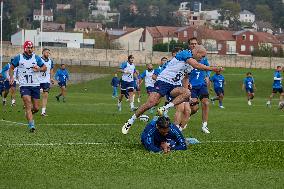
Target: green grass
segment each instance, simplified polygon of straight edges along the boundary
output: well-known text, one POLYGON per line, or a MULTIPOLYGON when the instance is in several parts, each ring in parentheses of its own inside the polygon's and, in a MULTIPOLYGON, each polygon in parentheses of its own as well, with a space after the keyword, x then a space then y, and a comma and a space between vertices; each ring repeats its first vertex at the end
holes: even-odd
MULTIPOLYGON (((127 136, 121 135, 121 126, 132 114, 129 110, 129 104, 124 102, 122 112, 117 112, 116 101, 111 98, 111 89, 109 85, 111 76, 77 85, 69 86, 68 91, 67 103, 57 103, 54 97, 58 90, 57 86, 51 90, 48 108, 48 117, 35 116, 37 127, 37 132, 33 134, 27 132, 26 126, 0 121, 0 188, 284 188, 284 112, 277 110, 278 101, 274 99, 272 109, 265 108, 266 100, 271 91, 272 77, 273 70, 252 70, 256 81, 257 91, 252 107, 248 107, 244 92, 240 90, 242 81, 248 69, 227 69, 224 73, 227 84, 225 90, 224 111, 213 105, 210 106, 209 125, 211 135, 206 135, 200 132, 201 120, 200 112, 192 117, 189 123, 189 128, 184 131, 185 137, 192 136, 200 140, 202 144, 190 146, 187 151, 174 152, 166 155, 146 152, 140 142, 140 135, 146 123, 137 121, 127 136), (60 123, 76 123, 79 125, 60 125, 60 123), (217 143, 210 143, 210 141, 225 141, 217 143), (91 125, 91 123, 98 124, 109 124, 107 125, 91 125), (261 140, 263 142, 244 142, 251 141, 261 140), (283 140, 278 142, 268 140, 283 140), (45 146, 34 144, 46 144, 45 146)), ((7 107, 7 112, 1 112, 1 116, 10 121, 26 123, 19 98, 17 108, 7 107)), ((95 73, 112 73, 105 69, 98 69, 95 73)), ((143 95, 144 102, 147 95, 143 95)), ((173 110, 169 115, 173 116, 173 110)))

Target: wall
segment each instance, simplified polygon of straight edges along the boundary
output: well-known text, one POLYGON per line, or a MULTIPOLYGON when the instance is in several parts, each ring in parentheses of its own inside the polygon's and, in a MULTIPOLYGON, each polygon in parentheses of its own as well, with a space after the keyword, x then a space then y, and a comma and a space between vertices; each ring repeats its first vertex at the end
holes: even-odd
MULTIPOLYGON (((117 50, 95 49, 82 49, 50 47, 51 52, 51 56, 54 60, 54 62, 59 64, 64 63, 74 65, 81 65, 104 66, 118 66, 122 61, 126 60, 129 54, 133 54, 135 58, 135 65, 145 65, 145 63, 152 63, 157 64, 162 56, 171 57, 171 53, 161 52, 151 52, 135 51, 117 50)), ((208 58, 211 65, 215 65, 227 67, 233 67, 256 68, 274 68, 278 65, 284 66, 284 58, 255 57, 247 56, 225 55, 208 54, 208 58)), ((10 61, 10 58, 23 51, 21 47, 10 46, 4 45, 3 51, 4 57, 4 62, 10 61)), ((38 47, 36 53, 40 53, 38 47)))

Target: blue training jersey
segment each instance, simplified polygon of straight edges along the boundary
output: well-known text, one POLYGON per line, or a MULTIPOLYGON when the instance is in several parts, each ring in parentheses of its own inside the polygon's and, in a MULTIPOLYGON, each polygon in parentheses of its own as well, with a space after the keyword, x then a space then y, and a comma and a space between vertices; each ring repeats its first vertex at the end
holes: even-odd
POLYGON ((65 81, 69 80, 69 74, 67 70, 66 69, 62 70, 63 69, 58 69, 54 77, 55 77, 56 80, 60 82, 67 82, 65 81))
POLYGON ((158 76, 166 67, 169 62, 168 60, 167 62, 166 62, 158 67, 159 68, 154 69, 154 74, 158 76))
POLYGON ((254 81, 253 77, 246 77, 243 81, 244 84, 246 89, 252 89, 253 87, 254 81))
POLYGON ((273 88, 277 88, 276 89, 282 88, 282 84, 281 81, 282 79, 280 71, 275 71, 274 76, 273 88))
POLYGON ((119 77, 113 77, 111 82, 111 86, 115 87, 119 87, 118 86, 120 82, 121 81, 117 78, 119 77))
MULTIPOLYGON (((191 83, 192 87, 196 87, 207 86, 205 78, 208 77, 209 77, 210 72, 205 71, 203 70, 193 69, 189 76, 189 82, 191 83)), ((199 63, 204 65, 209 66, 209 62, 208 62, 207 58, 203 58, 203 60, 202 58, 200 62, 199 60, 199 63)))
POLYGON ((9 79, 9 70, 11 66, 11 64, 9 63, 5 65, 1 71, 2 76, 5 80, 9 79))
POLYGON ((213 81, 214 89, 221 88, 223 89, 224 88, 224 84, 225 80, 224 76, 220 74, 215 74, 215 76, 214 74, 211 78, 212 83, 213 81))
POLYGON ((152 152, 161 152, 162 150, 160 146, 162 142, 166 142, 170 143, 171 149, 172 150, 186 150, 187 148, 185 141, 185 139, 182 134, 180 130, 173 124, 171 122, 169 133, 165 136, 161 135, 156 126, 156 120, 153 119, 150 123, 149 122, 141 135, 141 141, 143 145, 144 145, 146 149, 152 152))

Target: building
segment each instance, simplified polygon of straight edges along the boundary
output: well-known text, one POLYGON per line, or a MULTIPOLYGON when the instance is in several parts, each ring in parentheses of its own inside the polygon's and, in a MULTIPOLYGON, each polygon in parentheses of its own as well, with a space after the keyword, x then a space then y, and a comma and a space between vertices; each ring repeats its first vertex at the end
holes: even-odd
POLYGON ((108 35, 109 39, 113 44, 117 44, 119 48, 119 49, 135 51, 142 50, 140 46, 140 41, 142 34, 144 30, 143 28, 128 28, 124 27, 123 29, 111 29, 106 31, 108 35))
POLYGON ((155 27, 146 27, 141 39, 140 38, 140 43, 141 49, 148 51, 152 51, 153 47, 155 44, 164 43, 168 43, 173 40, 176 41, 178 41, 178 39, 176 31, 182 27, 175 27, 161 26, 157 26, 155 27))
POLYGON ((255 14, 254 14, 247 10, 244 10, 240 12, 239 15, 239 20, 240 22, 253 23, 255 22, 255 14))
POLYGON ((190 8, 190 3, 188 2, 181 2, 180 5, 179 9, 175 12, 174 11, 174 15, 177 19, 180 24, 184 26, 196 25, 200 26, 205 24, 204 14, 201 11, 201 3, 197 2, 195 2, 192 10, 195 10, 196 8, 196 11, 191 11, 190 8))
MULTIPOLYGON (((44 19, 43 19, 44 21, 53 22, 53 10, 51 9, 47 10, 43 10, 43 15, 44 19)), ((36 21, 41 21, 41 10, 37 9, 36 8, 33 12, 33 20, 36 21)))
MULTIPOLYGON (((56 46, 61 47, 76 48, 80 48, 84 47, 93 48, 95 43, 94 39, 84 39, 83 37, 83 33, 77 33, 57 32, 43 32, 42 35, 43 46, 56 46)), ((39 31, 40 30, 21 30, 11 36, 11 41, 12 45, 22 46, 26 40, 29 40, 33 42, 36 47, 41 45, 40 44, 41 35, 39 31)))
POLYGON ((259 49, 259 47, 263 46, 267 46, 272 47, 272 48, 274 52, 278 52, 282 47, 280 42, 277 38, 277 37, 271 34, 264 32, 255 32, 249 31, 243 30, 245 31, 239 31, 234 33, 233 35, 235 38, 237 45, 237 50, 238 54, 247 55, 251 55, 254 50, 259 49))
POLYGON ((84 32, 88 33, 90 32, 102 30, 102 23, 98 23, 86 22, 76 22, 75 25, 74 31, 77 32, 84 32))
POLYGON ((56 8, 57 11, 61 11, 70 10, 71 9, 71 5, 69 4, 58 4, 57 3, 56 8))
POLYGON ((266 32, 272 34, 273 34, 273 27, 271 23, 269 22, 261 21, 256 21, 253 25, 253 29, 254 27, 255 31, 262 32, 266 32))
POLYGON ((53 31, 60 32, 65 32, 65 24, 56 23, 52 22, 44 22, 43 25, 43 31, 48 32, 48 31, 52 31, 55 32, 53 31))
POLYGON ((236 54, 236 42, 233 36, 233 32, 224 30, 213 30, 208 28, 204 26, 191 26, 187 27, 184 27, 177 30, 177 34, 178 40, 182 42, 187 43, 189 38, 194 37, 196 37, 200 43, 204 45, 208 52, 213 53, 225 55, 226 54, 236 54))
POLYGON ((97 0, 96 3, 97 10, 108 12, 111 10, 110 7, 110 1, 101 0, 97 0))
POLYGON ((223 22, 219 19, 221 15, 220 14, 218 11, 219 10, 213 10, 209 11, 202 11, 201 13, 203 14, 204 18, 209 25, 215 26, 220 25, 224 27, 228 27, 229 25, 229 20, 227 20, 223 21, 223 22))

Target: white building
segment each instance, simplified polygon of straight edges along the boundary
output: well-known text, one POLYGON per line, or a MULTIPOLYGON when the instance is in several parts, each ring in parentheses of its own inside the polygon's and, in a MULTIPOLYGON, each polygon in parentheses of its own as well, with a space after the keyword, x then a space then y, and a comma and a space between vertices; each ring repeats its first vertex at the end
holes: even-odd
POLYGON ((110 7, 110 1, 101 0, 97 0, 96 5, 96 6, 98 10, 107 12, 111 10, 110 7))
POLYGON ((226 20, 222 22, 219 19, 220 15, 221 16, 219 12, 217 11, 219 10, 213 10, 209 11, 204 11, 200 12, 204 15, 205 20, 211 24, 212 25, 221 25, 225 27, 228 27, 229 25, 229 20, 226 20))
MULTIPOLYGON (((73 48, 79 48, 86 47, 93 48, 95 43, 94 39, 84 39, 83 37, 83 33, 77 33, 57 32, 43 32, 42 36, 43 46, 55 46, 73 48)), ((11 41, 12 45, 22 46, 26 40, 29 40, 33 42, 35 46, 40 46, 40 42, 41 36, 39 30, 20 30, 20 31, 16 33, 11 36, 11 41)))
MULTIPOLYGON (((43 10, 43 15, 44 21, 53 22, 53 10, 51 9, 49 10, 43 10)), ((36 8, 33 12, 33 20, 36 21, 40 21, 41 19, 41 10, 37 9, 36 8)))
POLYGON ((254 14, 247 10, 242 10, 244 11, 240 12, 239 17, 239 21, 244 22, 250 23, 254 23, 255 21, 255 14, 254 14))

